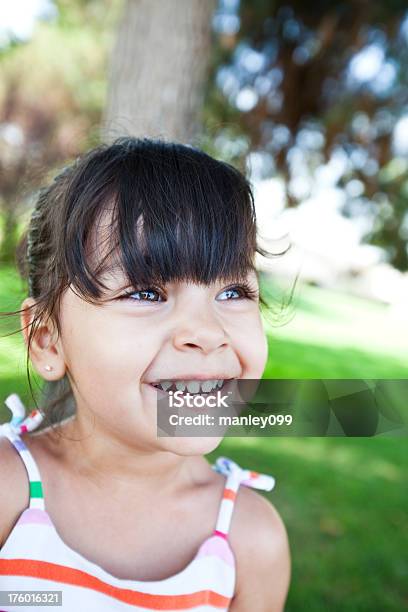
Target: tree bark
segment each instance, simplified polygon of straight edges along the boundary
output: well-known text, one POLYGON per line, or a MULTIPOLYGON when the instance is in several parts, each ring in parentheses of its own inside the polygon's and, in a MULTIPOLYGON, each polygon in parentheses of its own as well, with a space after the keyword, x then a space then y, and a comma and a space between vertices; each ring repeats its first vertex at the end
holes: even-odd
POLYGON ((112 56, 109 78, 108 98, 102 126, 102 139, 108 142, 121 135, 159 137, 186 142, 191 142, 200 129, 199 111, 201 110, 208 71, 212 39, 211 18, 216 6, 216 0, 127 0, 112 56))

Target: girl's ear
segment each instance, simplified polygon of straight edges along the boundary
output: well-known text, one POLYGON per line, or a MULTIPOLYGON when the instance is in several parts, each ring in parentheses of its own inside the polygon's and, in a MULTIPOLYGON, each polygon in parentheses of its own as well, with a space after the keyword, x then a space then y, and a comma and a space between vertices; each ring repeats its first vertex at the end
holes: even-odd
MULTIPOLYGON (((48 380, 57 380, 61 378, 65 375, 66 368, 62 346, 60 341, 57 337, 57 329, 52 320, 48 317, 47 321, 36 323, 36 330, 32 338, 30 348, 30 358, 35 368, 40 375, 48 380), (51 370, 47 368, 44 366, 51 366, 51 370)), ((35 298, 29 297, 22 302, 20 320, 25 344, 28 349, 28 341, 31 328, 35 314, 35 308, 33 307, 36 303, 35 298)))

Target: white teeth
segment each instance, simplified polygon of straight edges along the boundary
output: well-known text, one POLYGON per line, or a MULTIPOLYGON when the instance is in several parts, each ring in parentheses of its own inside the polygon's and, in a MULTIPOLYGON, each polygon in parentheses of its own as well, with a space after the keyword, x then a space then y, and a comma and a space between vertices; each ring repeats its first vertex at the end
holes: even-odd
POLYGON ((172 386, 172 382, 170 381, 164 381, 160 383, 159 386, 165 391, 170 387, 172 386))
POLYGON ((212 380, 207 380, 209 381, 204 381, 201 383, 201 387, 203 392, 208 392, 212 390, 214 385, 212 380))
POLYGON ((177 391, 185 392, 186 388, 189 393, 196 394, 201 392, 206 393, 210 392, 215 389, 223 387, 224 380, 220 379, 209 379, 211 380, 202 381, 192 380, 186 381, 182 380, 176 381, 163 381, 155 385, 160 388, 164 391, 166 391, 174 385, 177 391))
POLYGON ((197 381, 189 381, 187 384, 187 388, 189 393, 198 393, 200 389, 200 383, 197 381))

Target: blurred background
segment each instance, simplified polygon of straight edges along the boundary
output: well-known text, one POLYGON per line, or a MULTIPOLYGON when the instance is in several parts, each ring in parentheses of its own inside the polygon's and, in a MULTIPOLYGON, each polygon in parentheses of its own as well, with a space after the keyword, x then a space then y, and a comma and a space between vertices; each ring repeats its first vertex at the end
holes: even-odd
MULTIPOLYGON (((59 169, 90 147, 124 134, 171 138, 199 147, 243 170, 253 183, 261 244, 277 252, 289 249, 284 256, 258 260, 265 289, 281 306, 264 316, 269 342, 269 357, 265 378, 408 378, 408 7, 406 1, 320 0, 310 3, 294 0, 16 0, 0 3, 0 312, 18 309, 28 290, 16 271, 15 246, 28 222, 39 189, 59 169)), ((277 485, 267 497, 275 504, 287 527, 293 562, 292 581, 286 607, 287 611, 400 610, 408 608, 408 449, 405 437, 371 438, 226 438, 208 460, 224 453, 245 466, 275 475, 277 485)), ((24 346, 18 317, 0 320, 0 397, 17 392, 27 407, 34 407, 26 379, 24 346)), ((10 418, 5 404, 0 406, 0 423, 10 418)), ((40 388, 42 379, 31 369, 40 388)))

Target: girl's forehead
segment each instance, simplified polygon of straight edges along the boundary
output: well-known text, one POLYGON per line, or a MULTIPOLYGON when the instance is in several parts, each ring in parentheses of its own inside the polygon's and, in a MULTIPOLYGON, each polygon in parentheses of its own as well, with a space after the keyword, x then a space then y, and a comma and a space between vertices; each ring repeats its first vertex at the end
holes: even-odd
POLYGON ((85 255, 88 264, 94 272, 98 269, 105 270, 116 266, 119 267, 119 263, 117 259, 115 261, 115 255, 112 251, 112 225, 113 221, 111 211, 103 211, 92 227, 87 238, 85 246, 85 255))
MULTIPOLYGON (((117 241, 119 237, 117 229, 117 222, 115 219, 115 207, 111 204, 101 210, 91 228, 86 241, 85 250, 87 261, 94 272, 97 268, 103 272, 111 269, 116 272, 122 270, 123 268, 119 254, 120 248, 117 241)), ((141 213, 136 221, 134 229, 136 241, 142 246, 143 244, 143 216, 141 213)))

